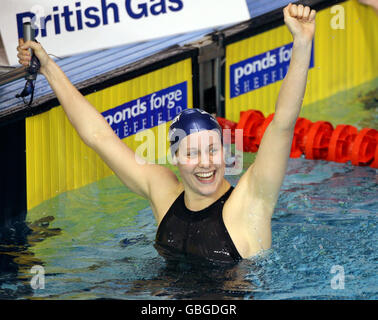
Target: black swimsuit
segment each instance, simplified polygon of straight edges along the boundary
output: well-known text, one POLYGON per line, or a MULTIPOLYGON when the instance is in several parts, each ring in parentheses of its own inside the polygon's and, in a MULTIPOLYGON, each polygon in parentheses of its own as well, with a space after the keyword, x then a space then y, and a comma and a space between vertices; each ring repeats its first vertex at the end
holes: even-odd
POLYGON ((224 262, 235 262, 242 259, 233 242, 225 226, 222 215, 223 206, 225 202, 229 197, 234 187, 231 186, 229 190, 221 197, 216 201, 205 209, 198 211, 191 211, 185 206, 184 199, 184 190, 179 196, 172 205, 164 217, 159 226, 156 236, 155 243, 155 247, 163 257, 168 258, 177 255, 188 257, 196 257, 205 258, 211 261, 224 262))

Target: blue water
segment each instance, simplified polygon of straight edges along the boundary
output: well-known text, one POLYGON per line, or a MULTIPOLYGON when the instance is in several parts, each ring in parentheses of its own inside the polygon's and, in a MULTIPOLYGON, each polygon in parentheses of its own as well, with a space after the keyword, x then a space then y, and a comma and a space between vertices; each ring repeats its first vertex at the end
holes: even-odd
MULTIPOLYGON (((323 161, 300 159, 289 159, 289 165, 272 221, 272 248, 256 257, 228 267, 216 265, 194 265, 183 262, 168 264, 157 253, 153 246, 156 229, 156 224, 147 201, 133 194, 113 176, 79 189, 65 193, 43 203, 29 212, 23 237, 16 236, 0 243, 0 299, 95 299, 102 298, 125 299, 349 299, 378 299, 377 258, 378 229, 377 171, 369 167, 360 167, 323 161), (29 270, 35 265, 42 265, 45 271, 45 289, 32 289, 30 282, 33 276, 29 270), (338 266, 336 273, 331 273, 332 266, 338 266), (332 287, 332 278, 337 285, 332 287)), ((228 176, 230 183, 235 185, 241 176, 228 176)), ((246 154, 246 166, 251 157, 246 154)))

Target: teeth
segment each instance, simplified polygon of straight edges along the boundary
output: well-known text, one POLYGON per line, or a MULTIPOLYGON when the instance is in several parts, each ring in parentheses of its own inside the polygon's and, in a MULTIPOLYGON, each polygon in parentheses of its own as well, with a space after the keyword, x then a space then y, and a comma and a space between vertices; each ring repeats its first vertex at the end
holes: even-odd
POLYGON ((213 172, 208 172, 210 173, 197 173, 196 175, 203 178, 207 178, 212 176, 213 174, 213 172))

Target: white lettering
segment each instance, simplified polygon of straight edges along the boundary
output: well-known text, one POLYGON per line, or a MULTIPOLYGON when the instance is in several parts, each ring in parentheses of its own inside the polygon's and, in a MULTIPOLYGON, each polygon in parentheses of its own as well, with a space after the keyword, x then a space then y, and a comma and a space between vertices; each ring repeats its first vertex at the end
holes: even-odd
POLYGON ((32 274, 36 274, 36 275, 32 277, 30 284, 32 288, 32 289, 36 290, 45 288, 45 271, 43 266, 37 265, 35 266, 33 266, 30 271, 32 274))
POLYGON ((333 265, 330 272, 333 273, 331 274, 337 273, 331 280, 331 288, 335 290, 342 289, 346 288, 345 287, 344 280, 345 282, 345 276, 344 269, 342 266, 338 265, 333 265))
POLYGON ((331 19, 330 24, 332 29, 345 29, 345 11, 343 6, 341 5, 335 5, 331 7, 331 14, 335 14, 334 15, 331 19))

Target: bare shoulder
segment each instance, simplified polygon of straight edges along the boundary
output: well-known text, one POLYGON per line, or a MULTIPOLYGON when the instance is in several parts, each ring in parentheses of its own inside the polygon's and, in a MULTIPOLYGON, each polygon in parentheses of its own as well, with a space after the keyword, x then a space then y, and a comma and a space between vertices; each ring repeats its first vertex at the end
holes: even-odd
POLYGON ((175 173, 170 169, 166 167, 160 165, 154 164, 150 164, 149 168, 154 175, 150 177, 149 188, 149 199, 153 213, 158 224, 159 225, 164 216, 167 212, 170 207, 176 199, 184 189, 181 182, 178 179, 175 173))
POLYGON ((263 249, 269 249, 271 242, 270 213, 270 209, 265 200, 258 197, 258 192, 252 189, 257 188, 250 183, 250 178, 249 169, 253 169, 252 165, 240 179, 235 188, 226 202, 223 211, 223 219, 226 227, 236 247, 243 258, 248 258, 256 254, 263 249))

